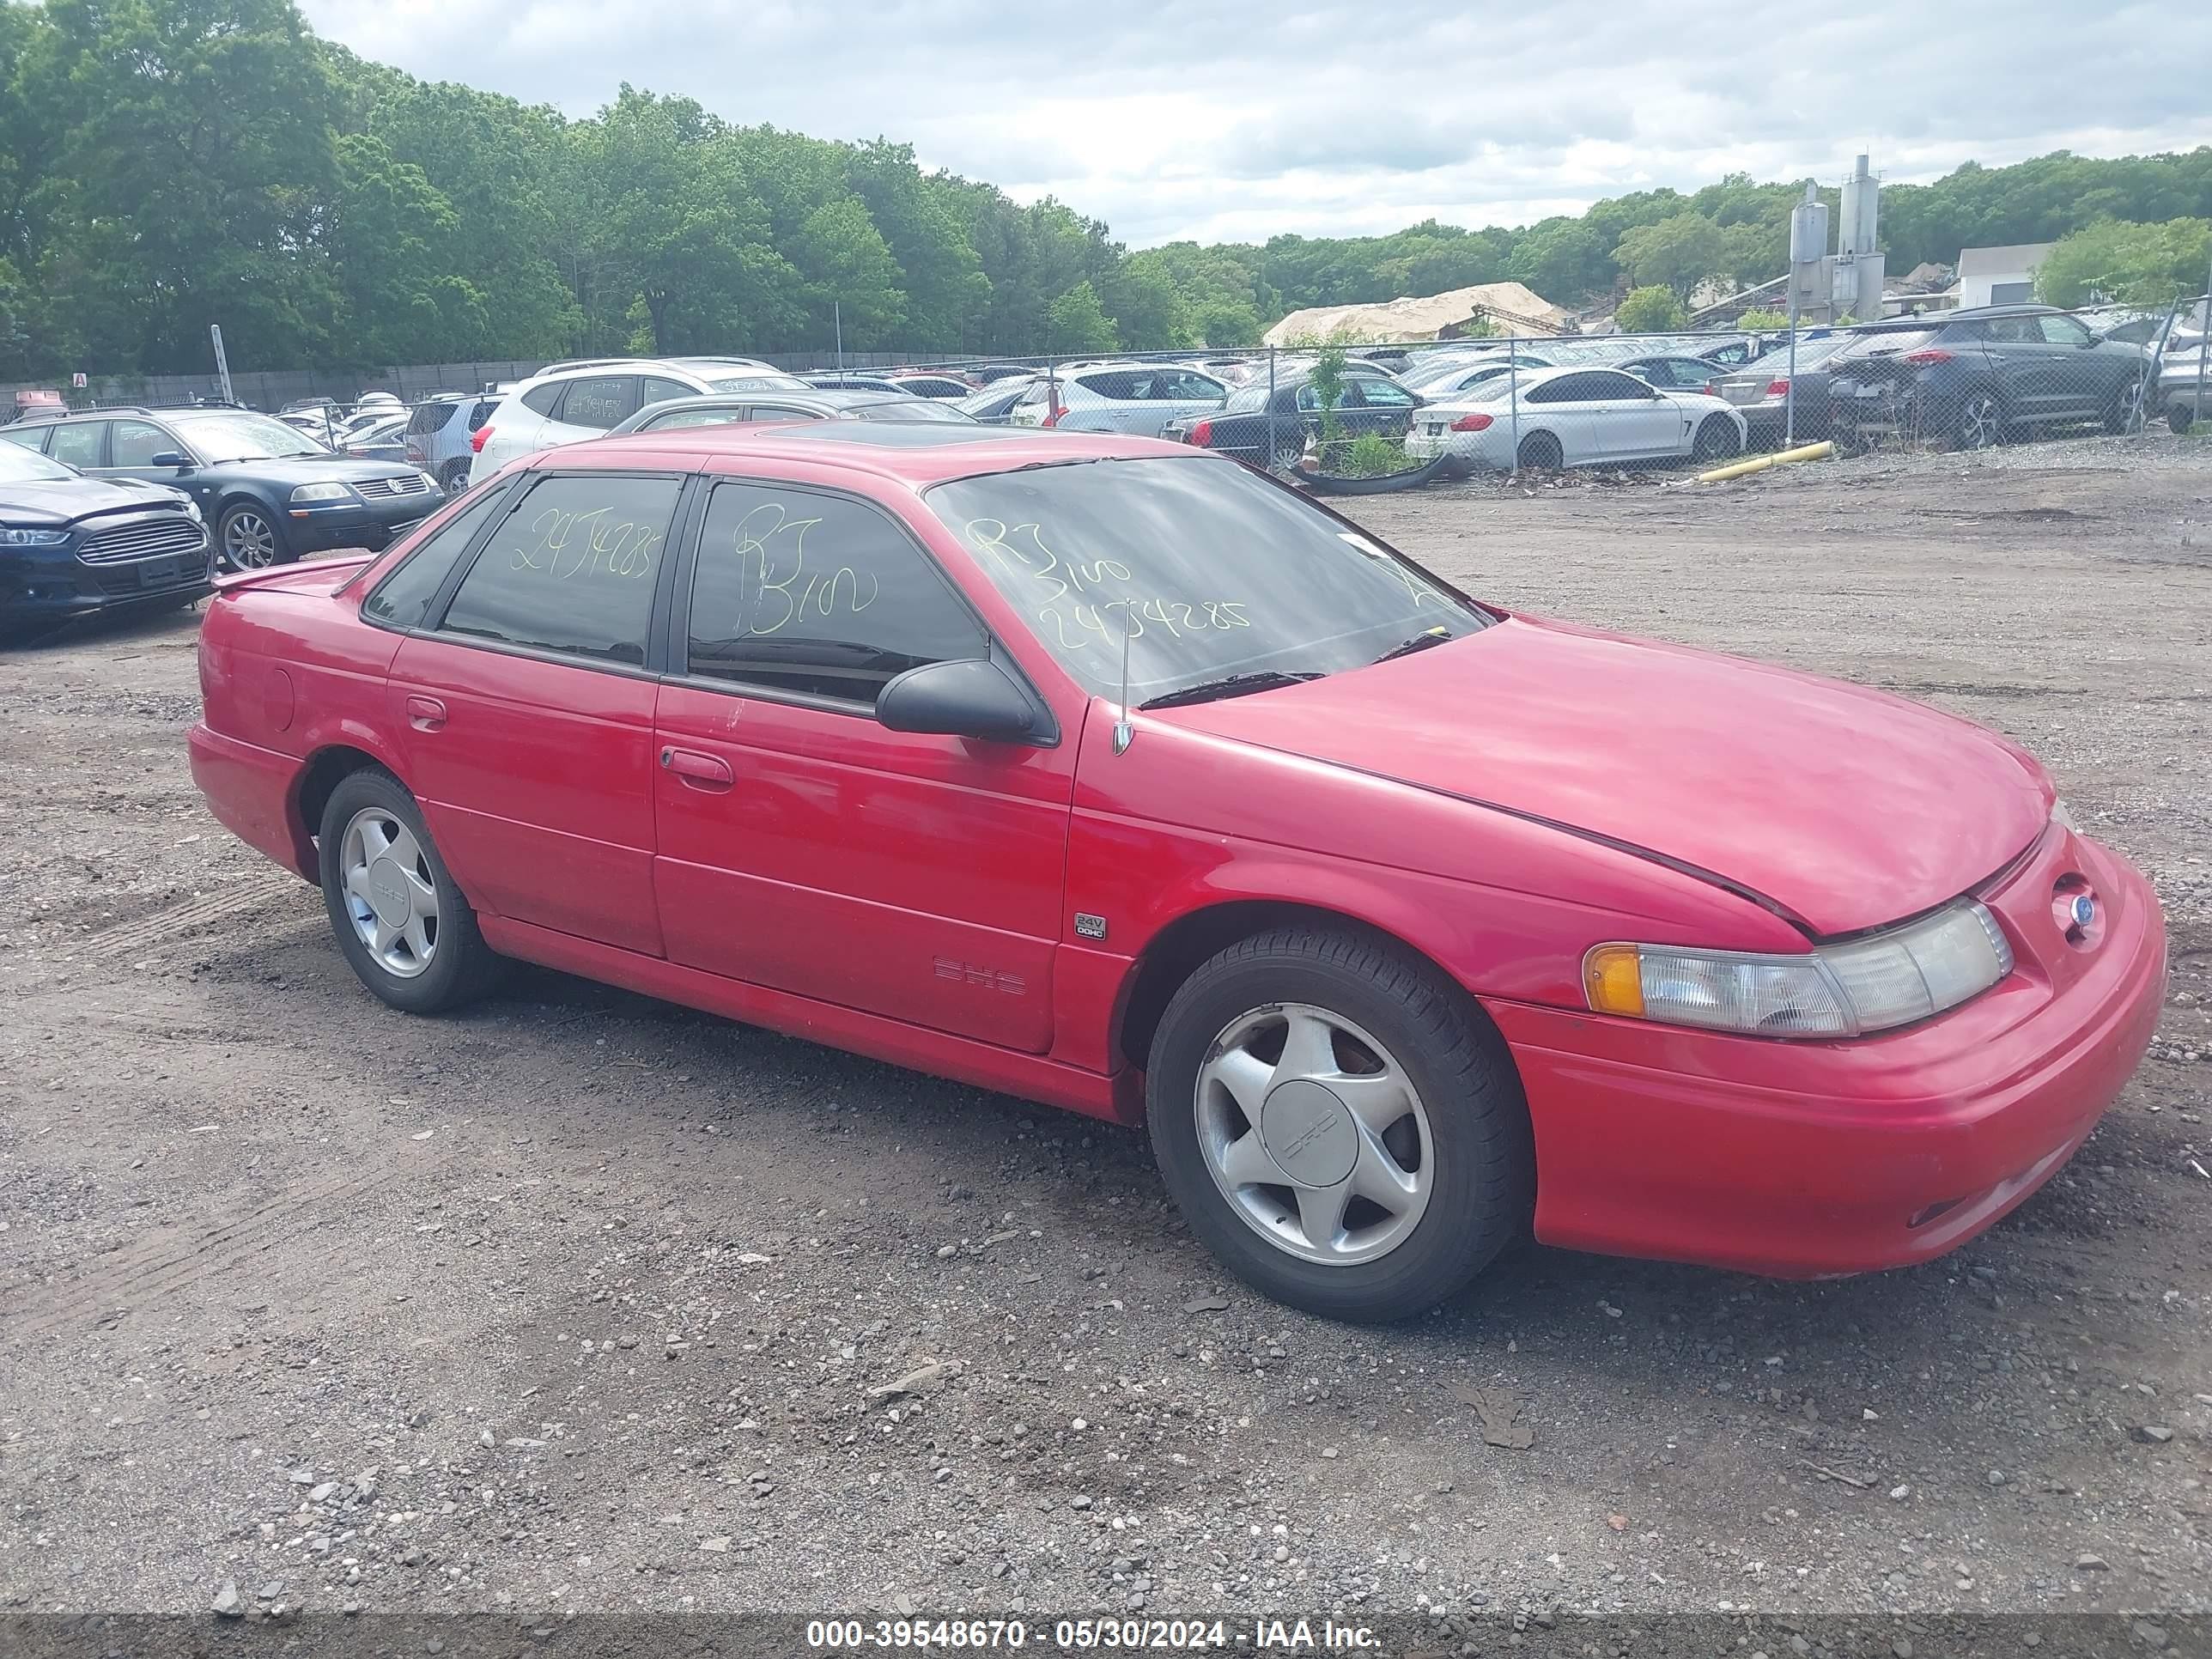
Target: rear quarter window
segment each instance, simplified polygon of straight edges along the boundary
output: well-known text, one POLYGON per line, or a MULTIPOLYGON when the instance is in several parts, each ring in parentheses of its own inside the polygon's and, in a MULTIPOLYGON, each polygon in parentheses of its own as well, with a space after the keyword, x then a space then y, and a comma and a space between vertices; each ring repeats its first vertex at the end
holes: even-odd
POLYGON ((422 624, 437 592, 477 532, 486 523, 495 503, 508 493, 501 487, 483 488, 451 519, 422 543, 376 586, 362 606, 365 619, 392 628, 411 629, 422 624))
POLYGON ((567 382, 552 382, 533 388, 523 395, 521 400, 525 407, 542 416, 551 417, 567 386, 567 382))

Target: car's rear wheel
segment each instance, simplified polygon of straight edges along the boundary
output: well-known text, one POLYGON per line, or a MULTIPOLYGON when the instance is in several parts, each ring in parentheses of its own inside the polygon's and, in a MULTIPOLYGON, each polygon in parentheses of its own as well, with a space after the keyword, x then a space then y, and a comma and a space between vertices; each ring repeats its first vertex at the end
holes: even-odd
POLYGON ((449 498, 465 492, 470 483, 470 463, 463 460, 448 461, 438 474, 440 485, 449 498))
POLYGON ((494 985, 504 963, 483 940, 472 910, 447 872, 410 793, 389 772, 366 768, 345 776, 333 790, 323 814, 319 842, 320 872, 330 919, 342 951, 364 985, 390 1006, 424 1015, 441 1012, 480 995, 494 985))
POLYGON ((1734 422, 1723 415, 1709 416, 1699 426, 1694 436, 1692 454, 1692 460, 1708 464, 1734 457, 1741 453, 1742 447, 1741 438, 1734 422))
POLYGON ((2145 406, 2148 381, 2148 374, 2139 373, 2133 375, 2118 389, 2105 414, 2104 423, 2108 432, 2121 434, 2140 431, 2147 420, 2145 406))
POLYGON ((1224 950, 1194 971, 1171 999, 1152 1041, 1146 1072, 1148 1126, 1164 1180, 1196 1235, 1229 1269, 1278 1301, 1326 1317, 1380 1322, 1410 1317, 1460 1290, 1528 1224, 1533 1202, 1533 1160, 1525 1101, 1504 1044, 1461 990, 1394 944, 1346 929, 1290 928, 1250 938, 1224 950))
POLYGON ((1985 391, 1972 392, 1963 396, 1950 428, 1950 447, 1962 451, 1983 450, 1994 447, 2002 441, 2004 431, 2003 414, 1994 395, 1985 391))
POLYGON ((1272 464, 1275 471, 1288 471, 1295 468, 1303 457, 1305 445, 1305 434, 1301 428, 1296 431, 1279 433, 1273 442, 1272 464))
POLYGON ((216 537, 218 550, 223 562, 234 570, 260 569, 289 562, 295 556, 291 553, 272 514, 257 502, 240 502, 224 510, 218 519, 216 537))
POLYGON ((1517 452, 1518 465, 1523 471, 1558 471, 1564 465, 1563 450, 1558 438, 1550 433, 1532 433, 1522 441, 1517 452))

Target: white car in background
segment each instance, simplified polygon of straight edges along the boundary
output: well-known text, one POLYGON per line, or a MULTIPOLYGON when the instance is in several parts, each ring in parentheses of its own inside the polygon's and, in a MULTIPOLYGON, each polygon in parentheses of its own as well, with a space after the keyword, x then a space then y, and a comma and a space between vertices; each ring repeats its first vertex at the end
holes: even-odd
POLYGON ((804 382, 751 359, 700 358, 596 360, 555 365, 514 387, 471 436, 471 483, 482 479, 514 459, 544 449, 602 436, 647 405, 672 398, 751 391, 805 389, 804 382))
POLYGON ((1497 377, 1447 400, 1418 408, 1405 442, 1409 455, 1422 460, 1449 453, 1452 471, 1511 471, 1516 460, 1522 470, 1546 470, 1685 458, 1710 465, 1742 453, 1747 431, 1743 416, 1720 398, 1693 392, 1657 389, 1633 375, 1611 368, 1565 367, 1497 377))
POLYGON ((1011 411, 1010 424, 1079 431, 1121 433, 1158 438, 1170 422, 1221 407, 1230 389, 1223 381, 1183 363, 1129 362, 1072 366, 1034 384, 1011 411))

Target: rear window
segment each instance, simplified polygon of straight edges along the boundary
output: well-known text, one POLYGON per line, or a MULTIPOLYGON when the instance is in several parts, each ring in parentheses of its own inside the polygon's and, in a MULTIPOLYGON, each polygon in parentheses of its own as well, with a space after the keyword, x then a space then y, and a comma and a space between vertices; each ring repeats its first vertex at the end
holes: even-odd
POLYGON ((1264 384, 1252 384, 1237 388, 1230 394, 1224 405, 1224 413, 1247 412, 1258 410, 1265 407, 1269 388, 1264 384))
POLYGON ((457 405, 453 402, 438 401, 418 405, 409 416, 405 430, 410 435, 423 435, 439 431, 449 421, 457 405))
POLYGON ((477 401, 469 418, 468 429, 472 433, 481 428, 498 406, 500 399, 494 398, 483 398, 477 401))
POLYGON ((1838 356, 1854 357, 1894 355, 1925 346, 1935 339, 1941 329, 1932 325, 1915 328, 1884 330, 1863 334, 1846 342, 1850 349, 1838 351, 1838 356))

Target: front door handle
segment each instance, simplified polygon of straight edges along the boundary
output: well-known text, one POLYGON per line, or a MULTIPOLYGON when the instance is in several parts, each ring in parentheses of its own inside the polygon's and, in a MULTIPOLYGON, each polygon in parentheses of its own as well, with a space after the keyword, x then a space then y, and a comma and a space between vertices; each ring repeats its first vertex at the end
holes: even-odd
POLYGON ((444 727, 448 710, 441 700, 423 696, 410 695, 405 698, 405 708, 411 726, 418 731, 434 732, 444 727))
POLYGON ((715 756, 687 750, 665 747, 659 752, 662 767, 673 772, 685 787, 709 793, 725 793, 733 786, 733 773, 728 764, 715 756))

